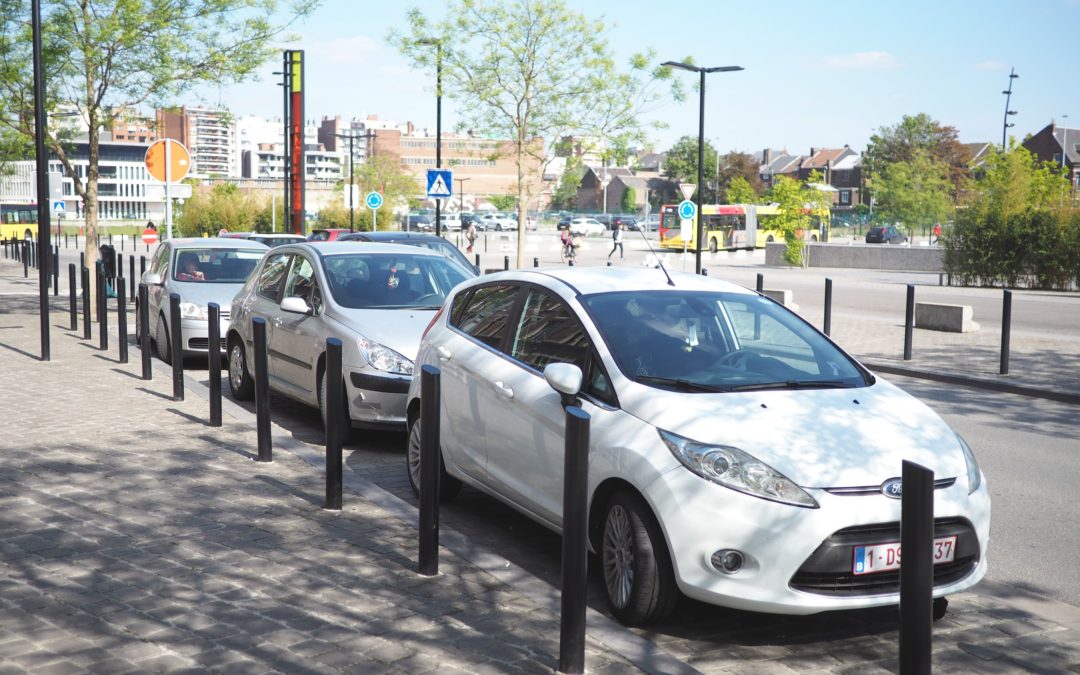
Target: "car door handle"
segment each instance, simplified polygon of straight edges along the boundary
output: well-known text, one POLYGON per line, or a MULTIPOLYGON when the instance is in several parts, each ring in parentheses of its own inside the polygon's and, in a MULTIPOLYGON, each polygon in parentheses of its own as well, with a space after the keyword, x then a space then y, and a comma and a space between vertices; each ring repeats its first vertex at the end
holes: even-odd
POLYGON ((441 345, 437 347, 437 352, 439 360, 444 362, 450 360, 451 356, 451 351, 444 346, 441 345))
POLYGON ((496 393, 509 399, 513 399, 514 393, 512 388, 501 381, 495 381, 492 386, 496 393))

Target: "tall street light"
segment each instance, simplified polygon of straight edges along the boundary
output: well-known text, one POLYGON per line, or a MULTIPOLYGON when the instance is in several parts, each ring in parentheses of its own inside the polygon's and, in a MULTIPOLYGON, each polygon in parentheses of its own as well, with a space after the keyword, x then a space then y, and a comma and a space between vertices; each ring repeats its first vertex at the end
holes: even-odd
POLYGON ((1009 79, 1009 85, 1008 89, 1002 92, 1006 97, 1006 102, 1003 126, 1002 147, 1003 151, 1006 150, 1006 139, 1007 129, 1015 125, 1009 122, 1009 116, 1018 114, 1014 111, 1009 109, 1013 83, 1013 80, 1020 76, 1015 73, 1015 69, 1011 68, 1009 79))
POLYGON ((696 274, 701 274, 701 253, 704 234, 704 220, 702 210, 702 197, 704 176, 703 172, 704 152, 704 128, 705 74, 719 72, 729 72, 745 70, 740 66, 701 67, 679 62, 669 61, 662 64, 664 66, 700 73, 699 98, 699 124, 698 157, 697 165, 698 171, 696 194, 697 217, 695 263, 695 270, 696 274))
MULTIPOLYGON (((436 169, 441 168, 441 98, 442 52, 442 41, 436 38, 428 38, 417 39, 416 44, 425 45, 434 45, 436 49, 436 69, 437 73, 436 84, 436 169)), ((441 236, 441 199, 435 198, 435 236, 441 236)))
POLYGON ((349 140, 349 212, 350 216, 349 223, 349 227, 350 231, 354 231, 354 175, 353 171, 354 165, 354 141, 357 137, 353 135, 337 134, 333 134, 337 138, 349 140))

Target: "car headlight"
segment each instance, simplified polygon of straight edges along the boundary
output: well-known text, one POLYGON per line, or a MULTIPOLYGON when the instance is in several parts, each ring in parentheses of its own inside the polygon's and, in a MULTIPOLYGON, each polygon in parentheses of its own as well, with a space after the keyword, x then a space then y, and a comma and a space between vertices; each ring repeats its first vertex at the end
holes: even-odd
POLYGON ((760 498, 801 507, 818 508, 818 503, 805 491, 789 479, 749 454, 734 447, 699 443, 658 428, 661 439, 677 459, 691 471, 702 478, 737 491, 760 498))
POLYGON ((968 494, 970 494, 980 487, 981 483, 981 471, 972 451, 968 445, 960 435, 956 433, 956 437, 960 445, 964 455, 967 470, 968 488, 968 494))
POLYGON ((182 319, 192 319, 204 321, 208 321, 208 308, 204 306, 189 302, 180 302, 180 314, 182 319))
POLYGON ((364 359, 373 367, 378 370, 398 374, 413 375, 414 365, 412 361, 391 349, 364 337, 358 337, 357 344, 360 352, 364 359))

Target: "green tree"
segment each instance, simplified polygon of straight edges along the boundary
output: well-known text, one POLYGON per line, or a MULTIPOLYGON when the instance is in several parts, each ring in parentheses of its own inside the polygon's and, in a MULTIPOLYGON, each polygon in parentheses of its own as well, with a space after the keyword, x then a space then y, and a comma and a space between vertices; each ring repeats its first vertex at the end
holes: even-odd
MULTIPOLYGON (((383 195, 384 204, 376 216, 370 209, 365 207, 355 209, 355 218, 359 229, 370 230, 373 224, 378 225, 380 229, 388 229, 393 220, 390 214, 394 210, 412 210, 418 206, 423 195, 421 187, 413 176, 404 169, 397 158, 390 155, 375 155, 367 159, 364 163, 354 167, 354 177, 362 195, 375 191, 383 195)), ((346 226, 348 222, 348 210, 345 208, 346 226)))
MULTIPOLYGON (((255 72, 272 54, 271 41, 280 38, 287 24, 276 23, 276 0, 53 0, 42 16, 43 63, 49 99, 45 109, 54 112, 59 101, 73 103, 88 130, 89 164, 85 178, 73 170, 63 139, 49 130, 46 145, 58 157, 83 204, 86 220, 87 264, 92 267, 99 253, 96 246, 100 147, 98 134, 128 109, 147 102, 154 104, 203 83, 225 84, 241 80, 255 72)), ((5 54, 0 67, 0 123, 11 133, 32 139, 35 133, 33 110, 30 3, 19 0, 0 0, 0 53, 5 54)), ((295 0, 289 14, 293 18, 309 13, 317 0, 295 0)))
POLYGON ((947 219, 950 215, 952 202, 950 195, 951 185, 948 179, 949 168, 941 161, 935 159, 925 152, 916 152, 912 158, 887 164, 875 183, 876 201, 880 215, 887 220, 900 222, 910 231, 920 228, 926 229, 947 219))
POLYGON ((585 172, 585 167, 577 157, 569 156, 566 162, 566 166, 552 197, 552 208, 557 209, 571 210, 576 207, 578 190, 585 172))
POLYGON ((194 190, 192 197, 178 208, 174 225, 181 236, 216 236, 222 229, 232 232, 241 232, 254 231, 260 214, 266 209, 267 198, 240 191, 235 184, 218 184, 207 190, 194 190))
POLYGON ((891 164, 914 161, 920 154, 946 166, 954 195, 958 193, 969 171, 967 151, 958 139, 958 132, 954 127, 943 125, 923 112, 913 116, 905 115, 899 123, 889 127, 882 127, 871 137, 864 155, 864 162, 869 178, 869 183, 876 194, 876 182, 891 164))
POLYGON ((753 198, 744 202, 732 202, 729 199, 728 203, 748 203, 764 190, 764 186, 761 180, 759 162, 749 153, 735 151, 719 156, 719 172, 718 183, 721 194, 725 194, 726 190, 730 188, 733 180, 742 179, 753 194, 753 198))
POLYGON ((622 211, 628 213, 632 213, 637 210, 636 195, 636 190, 631 187, 627 187, 624 191, 621 198, 620 205, 622 211))
POLYGON ((827 217, 831 198, 828 193, 810 186, 822 182, 821 174, 813 170, 804 184, 787 176, 779 176, 770 190, 766 193, 766 200, 777 204, 779 213, 771 220, 771 224, 784 235, 786 246, 784 256, 786 262, 792 265, 801 266, 803 259, 804 238, 815 219, 827 217))
POLYGON ((724 202, 728 204, 747 204, 754 203, 758 196, 747 179, 742 176, 735 176, 729 182, 726 189, 724 202))
MULTIPOLYGON (((658 60, 651 54, 635 54, 630 60, 628 71, 619 72, 604 36, 609 30, 601 20, 592 20, 568 8, 563 0, 452 0, 447 6, 444 19, 432 23, 419 8, 407 11, 405 31, 391 31, 387 39, 416 66, 435 71, 436 59, 442 58, 442 93, 463 102, 460 125, 498 139, 508 139, 509 154, 517 167, 518 221, 524 229, 526 210, 541 176, 529 174, 529 166, 539 166, 541 174, 549 158, 545 149, 566 136, 603 138, 614 149, 644 135, 638 116, 661 102, 659 84, 673 81, 673 96, 680 97, 682 93, 669 68, 652 65, 658 60)), ((517 266, 525 264, 525 237, 518 240, 517 266)))
POLYGON ((495 208, 496 210, 506 212, 514 210, 518 197, 517 195, 491 195, 489 200, 495 208))
MULTIPOLYGON (((697 184, 698 180, 698 136, 682 136, 665 154, 664 167, 664 176, 673 182, 697 184)), ((715 194, 708 185, 709 179, 715 172, 717 152, 706 139, 703 147, 704 165, 705 169, 704 174, 707 185, 698 189, 703 189, 702 198, 703 203, 715 201, 715 194)))

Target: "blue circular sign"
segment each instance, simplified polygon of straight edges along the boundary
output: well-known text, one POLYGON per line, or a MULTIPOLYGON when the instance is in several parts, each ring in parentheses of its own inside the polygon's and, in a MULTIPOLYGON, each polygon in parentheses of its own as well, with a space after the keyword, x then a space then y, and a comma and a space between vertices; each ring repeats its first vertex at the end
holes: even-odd
POLYGON ((680 218, 690 220, 694 218, 696 214, 696 204, 689 200, 683 200, 678 207, 678 213, 680 218))
POLYGON ((380 193, 373 191, 366 195, 365 200, 366 205, 373 210, 380 208, 383 203, 383 198, 380 193))

